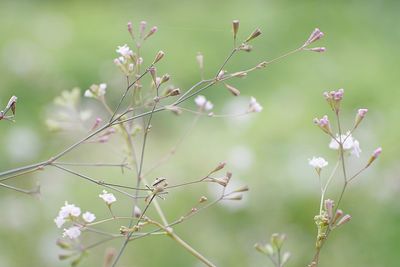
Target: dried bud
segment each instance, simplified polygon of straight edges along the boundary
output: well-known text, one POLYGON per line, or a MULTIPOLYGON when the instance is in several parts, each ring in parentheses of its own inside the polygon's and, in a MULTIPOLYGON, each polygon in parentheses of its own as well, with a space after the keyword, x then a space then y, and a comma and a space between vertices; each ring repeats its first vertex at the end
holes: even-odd
POLYGON ((239 72, 232 73, 231 76, 232 77, 236 77, 240 78, 245 77, 247 76, 247 72, 243 71, 239 71, 239 72))
POLYGON ((240 95, 240 91, 236 88, 232 86, 225 83, 224 82, 225 87, 235 96, 239 96, 240 95))
POLYGON ((222 162, 221 162, 209 173, 211 174, 216 172, 224 168, 226 164, 226 162, 224 161, 222 162))
POLYGON ((269 244, 263 245, 259 243, 256 243, 254 246, 256 250, 266 255, 271 256, 275 253, 274 252, 272 248, 269 244))
POLYGON ((155 64, 163 58, 165 54, 163 51, 159 51, 156 56, 153 62, 153 64, 155 64))
POLYGON ((229 184, 229 182, 232 176, 232 173, 228 171, 226 174, 226 179, 229 184))
POLYGON ((155 26, 151 28, 149 32, 144 38, 144 40, 145 40, 151 36, 156 32, 157 32, 158 28, 155 26))
POLYGON ((161 84, 166 82, 169 81, 170 77, 170 75, 168 74, 164 74, 161 78, 160 84, 161 82, 161 84))
POLYGON ((171 87, 167 89, 164 95, 167 96, 176 96, 181 94, 179 93, 181 93, 179 88, 174 88, 172 87, 171 89, 171 87))
POLYGON ((315 47, 313 48, 307 49, 307 50, 315 52, 326 52, 327 49, 324 47, 315 47))
POLYGON ((231 196, 229 196, 222 198, 225 200, 231 200, 236 201, 241 200, 243 199, 243 195, 239 194, 231 196))
POLYGON ((157 69, 153 66, 154 67, 150 67, 148 70, 150 73, 152 77, 153 82, 156 83, 157 79, 157 69))
POLYGON ((13 114, 14 115, 15 115, 15 111, 16 107, 17 98, 16 96, 12 96, 9 101, 5 109, 5 112, 7 112, 10 108, 13 114))
POLYGON ((239 28, 239 20, 233 20, 232 24, 233 30, 233 37, 235 41, 236 39, 239 28))
POLYGON ((245 44, 246 43, 252 40, 253 39, 254 39, 260 35, 261 35, 261 31, 258 27, 257 29, 253 31, 251 35, 245 40, 245 44))
POLYGON ((380 147, 378 147, 373 153, 369 160, 367 164, 367 167, 373 163, 371 162, 374 162, 378 157, 381 153, 382 152, 382 148, 380 147))
POLYGON ((351 216, 347 214, 343 216, 336 225, 338 227, 348 222, 349 220, 350 222, 351 216))
POLYGON ((208 201, 207 197, 203 196, 199 199, 199 203, 203 203, 208 201))
POLYGON ((311 34, 307 40, 304 44, 303 46, 307 46, 312 43, 318 40, 324 36, 324 33, 320 31, 320 29, 319 28, 315 28, 315 29, 311 34))
POLYGON ((266 61, 264 61, 260 63, 255 67, 258 69, 265 68, 268 64, 268 62, 266 61))
POLYGON ((217 75, 216 79, 219 81, 219 80, 223 79, 224 75, 225 75, 225 71, 223 70, 221 70, 217 75))
POLYGON ((251 52, 253 48, 252 46, 246 43, 243 43, 243 44, 239 46, 239 50, 247 52, 251 52))
POLYGON ((232 194, 234 191, 236 193, 245 192, 249 191, 249 187, 247 185, 245 186, 239 187, 239 188, 233 191, 232 190, 232 194))

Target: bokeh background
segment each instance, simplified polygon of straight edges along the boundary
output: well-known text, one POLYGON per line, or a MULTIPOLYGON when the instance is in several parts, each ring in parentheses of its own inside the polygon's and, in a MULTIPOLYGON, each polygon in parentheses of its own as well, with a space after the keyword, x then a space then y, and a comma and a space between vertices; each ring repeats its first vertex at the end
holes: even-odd
MULTIPOLYGON (((195 57, 198 50, 204 54, 206 76, 212 76, 231 49, 231 19, 237 19, 241 22, 239 36, 244 39, 257 26, 263 30, 263 35, 254 41, 254 52, 238 54, 225 69, 236 71, 275 57, 302 44, 314 27, 320 27, 327 35, 316 45, 328 47, 327 53, 301 53, 230 83, 241 90, 242 96, 234 99, 221 85, 211 88, 205 94, 215 105, 215 113, 235 112, 246 106, 250 96, 255 96, 264 107, 263 112, 240 120, 202 117, 172 159, 151 175, 149 179, 162 175, 175 182, 189 181, 204 174, 221 160, 226 160, 237 184, 248 184, 251 190, 242 203, 219 205, 201 214, 193 220, 177 227, 176 232, 219 266, 271 266, 267 259, 253 249, 254 243, 265 240, 274 232, 283 232, 289 235, 285 247, 293 253, 288 266, 305 266, 312 257, 315 233, 313 218, 318 211, 319 199, 318 179, 306 160, 315 155, 324 156, 330 163, 328 169, 334 166, 335 153, 328 148, 329 139, 311 123, 313 118, 328 113, 329 109, 322 97, 323 90, 345 88, 343 123, 349 127, 358 108, 366 107, 370 110, 362 126, 354 135, 360 141, 363 152, 360 159, 351 159, 351 173, 360 168, 377 146, 383 146, 383 156, 353 184, 345 197, 342 208, 353 216, 353 221, 332 235, 322 254, 322 266, 397 266, 400 235, 399 130, 399 44, 400 40, 399 21, 400 3, 396 1, 292 1, 286 0, 246 1, 15 1, 1 0, 0 7, 0 102, 4 106, 12 94, 19 96, 16 123, 0 122, 0 169, 4 170, 46 159, 85 134, 81 129, 57 134, 49 132, 44 122, 51 111, 49 107, 53 99, 63 91, 78 87, 84 90, 94 83, 107 82, 110 105, 115 105, 123 90, 124 79, 113 64, 116 46, 131 42, 126 30, 126 24, 130 19, 136 27, 142 19, 160 28, 143 50, 145 62, 149 62, 158 50, 163 49, 167 55, 158 68, 160 73, 168 72, 177 86, 187 88, 200 79, 195 57)), ((101 189, 84 181, 51 168, 42 172, 15 179, 10 184, 28 188, 40 182, 43 194, 39 200, 0 188, 0 267, 38 266, 68 266, 68 261, 58 262, 55 241, 61 234, 52 221, 65 200, 96 213, 98 218, 108 217, 107 210, 98 197, 101 189)), ((119 266, 202 266, 198 261, 168 238, 152 237, 129 244, 119 266)), ((193 115, 187 114, 177 117, 167 114, 156 114, 145 160, 145 169, 149 167, 175 144, 191 123, 193 115)), ((120 162, 123 158, 122 148, 117 139, 101 145, 85 145, 68 156, 64 161, 97 162, 120 162)), ((202 195, 213 196, 213 189, 203 185, 178 190, 162 202, 169 220, 179 217, 202 195)), ((77 169, 96 177, 106 177, 112 181, 129 184, 133 182, 129 172, 123 175, 116 169, 77 169)), ((81 266, 101 266, 105 249, 110 246, 119 247, 121 240, 94 249, 81 266)), ((115 205, 118 212, 129 212, 129 201, 118 195, 120 201, 115 205)), ((341 176, 327 196, 337 199, 341 176)), ((97 236, 84 236, 84 242, 90 243, 96 240, 97 236)), ((94 106, 94 101, 82 100, 84 108, 94 106)), ((117 230, 121 224, 110 224, 108 230, 117 230)))

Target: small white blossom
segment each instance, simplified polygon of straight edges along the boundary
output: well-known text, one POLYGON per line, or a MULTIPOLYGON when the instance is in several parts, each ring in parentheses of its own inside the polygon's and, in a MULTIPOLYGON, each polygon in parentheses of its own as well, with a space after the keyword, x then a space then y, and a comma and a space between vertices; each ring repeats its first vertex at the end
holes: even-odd
MULTIPOLYGON (((353 138, 349 130, 346 134, 342 134, 339 138, 339 136, 340 135, 336 134, 336 139, 339 141, 343 142, 343 150, 350 151, 351 149, 351 154, 356 155, 358 158, 359 156, 361 151, 359 143, 356 139, 353 138)), ((329 143, 329 148, 336 150, 338 150, 340 146, 339 147, 339 143, 336 140, 332 138, 330 144, 329 143)))
POLYGON ((211 110, 213 108, 213 104, 205 98, 206 97, 202 95, 198 95, 195 99, 195 103, 198 107, 207 111, 211 110))
POLYGON ((249 105, 249 110, 247 111, 252 112, 261 112, 263 108, 257 101, 254 97, 251 97, 249 105))
POLYGON ((84 213, 83 212, 82 217, 84 221, 89 223, 94 221, 96 218, 96 216, 92 213, 88 211, 84 213))
POLYGON ((61 216, 57 216, 54 220, 54 221, 58 228, 61 228, 64 223, 66 222, 64 218, 61 216))
POLYGON ((122 56, 127 58, 131 56, 132 55, 133 55, 132 49, 131 51, 127 44, 126 44, 122 46, 118 46, 118 49, 115 51, 118 53, 122 56))
POLYGON ((98 196, 101 198, 109 205, 116 201, 116 200, 115 196, 111 193, 109 193, 105 190, 103 190, 103 193, 98 196))
POLYGON ((207 100, 206 100, 205 96, 201 95, 199 95, 195 98, 194 102, 195 100, 195 102, 198 107, 202 107, 206 104, 207 100))
POLYGON ((309 161, 309 165, 315 168, 316 169, 321 169, 327 166, 328 164, 328 163, 324 158, 320 157, 312 157, 314 158, 307 160, 309 161))
POLYGON ((75 239, 79 237, 81 233, 81 232, 80 228, 76 226, 73 226, 67 229, 64 229, 63 237, 67 237, 71 239, 75 239))
POLYGON ((60 208, 59 214, 58 216, 62 218, 67 218, 71 216, 74 217, 78 217, 81 213, 81 209, 73 204, 68 204, 68 202, 66 201, 64 206, 60 208))
POLYGON ((96 84, 91 85, 90 88, 85 91, 84 96, 87 97, 91 98, 100 97, 104 96, 106 94, 106 90, 107 86, 105 83, 102 83, 98 85, 96 84))

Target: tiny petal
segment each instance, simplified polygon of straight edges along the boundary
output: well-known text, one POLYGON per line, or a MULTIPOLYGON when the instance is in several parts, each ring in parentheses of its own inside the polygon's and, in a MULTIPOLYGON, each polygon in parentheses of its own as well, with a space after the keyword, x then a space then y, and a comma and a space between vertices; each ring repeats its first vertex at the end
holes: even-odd
POLYGON ((109 193, 105 190, 103 190, 103 193, 98 196, 103 199, 106 203, 107 204, 109 205, 116 201, 116 200, 115 196, 111 193, 109 193))
POLYGON ((63 237, 67 237, 71 239, 75 239, 79 237, 81 235, 81 231, 79 227, 75 226, 71 227, 67 229, 64 229, 63 237))
POLYGON ((54 221, 58 228, 62 228, 60 227, 66 222, 64 218, 61 216, 57 216, 54 220, 54 221))
POLYGON ((96 218, 96 216, 92 213, 88 211, 82 214, 82 216, 83 220, 89 223, 94 221, 96 218))

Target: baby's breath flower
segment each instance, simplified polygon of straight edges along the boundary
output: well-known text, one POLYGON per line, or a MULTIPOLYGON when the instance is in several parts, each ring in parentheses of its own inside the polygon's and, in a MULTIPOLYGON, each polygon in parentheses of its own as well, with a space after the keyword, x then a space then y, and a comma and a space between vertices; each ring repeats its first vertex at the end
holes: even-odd
POLYGON ((118 53, 122 56, 126 58, 128 58, 133 55, 133 51, 129 48, 127 44, 122 45, 124 46, 118 46, 118 49, 115 51, 118 53))
POLYGON ((80 228, 76 226, 73 226, 67 229, 64 229, 63 237, 67 237, 71 239, 75 239, 79 237, 81 233, 81 232, 80 228))
POLYGON ((340 135, 336 134, 336 140, 332 138, 330 143, 328 147, 335 150, 339 150, 340 146, 338 142, 342 142, 343 150, 350 151, 352 155, 353 154, 359 157, 359 156, 361 152, 360 146, 358 141, 352 137, 352 136, 349 130, 346 134, 342 134, 339 138, 339 136, 340 135))
POLYGON ((213 104, 205 98, 206 97, 202 95, 198 95, 194 100, 196 104, 198 107, 207 111, 211 110, 213 108, 213 104))
POLYGON ((82 217, 84 221, 89 223, 94 221, 96 218, 96 216, 92 213, 88 211, 84 213, 83 212, 82 217))
POLYGON ((56 223, 57 228, 61 228, 64 223, 66 222, 64 218, 65 217, 59 216, 58 216, 54 219, 55 225, 56 223))
POLYGON ((328 163, 324 158, 320 157, 312 157, 314 158, 307 160, 309 161, 309 165, 315 168, 316 169, 321 169, 327 166, 328 164, 328 163))
POLYGON ((107 86, 106 83, 102 83, 98 85, 94 84, 90 86, 90 88, 85 91, 84 95, 85 97, 94 98, 102 97, 105 95, 107 86))
POLYGON ((68 204, 68 202, 66 201, 64 206, 60 208, 59 214, 58 216, 62 218, 67 218, 71 216, 74 217, 78 217, 81 213, 81 209, 73 204, 68 204))
POLYGON ((106 204, 111 205, 114 201, 115 203, 116 199, 115 196, 111 193, 109 193, 105 190, 103 190, 103 193, 98 196, 103 199, 106 203, 106 204))
POLYGON ((251 98, 250 100, 248 112, 257 112, 257 113, 262 111, 263 107, 257 102, 256 98, 252 97, 251 98))

